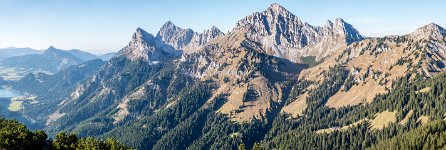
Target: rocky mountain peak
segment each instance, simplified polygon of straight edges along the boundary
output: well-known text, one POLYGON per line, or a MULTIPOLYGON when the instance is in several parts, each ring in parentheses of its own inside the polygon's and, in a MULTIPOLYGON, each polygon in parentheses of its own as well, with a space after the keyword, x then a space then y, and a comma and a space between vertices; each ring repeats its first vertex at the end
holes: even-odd
POLYGON ((284 9, 280 4, 276 3, 272 3, 269 8, 276 9, 284 9))
POLYGON ((166 60, 166 59, 178 54, 178 52, 172 47, 163 43, 157 38, 156 38, 151 34, 147 32, 140 28, 137 28, 135 33, 133 35, 131 40, 127 46, 122 49, 118 54, 126 57, 131 60, 144 59, 142 60, 149 61, 155 61, 166 60))
POLYGON ((292 13, 290 12, 282 6, 277 3, 274 3, 270 5, 265 12, 277 14, 283 15, 290 14, 292 13))
POLYGON ((165 23, 164 23, 160 30, 162 30, 174 28, 179 28, 174 24, 172 23, 174 22, 168 21, 165 23))
POLYGON ((346 41, 347 45, 360 40, 364 39, 364 37, 350 24, 346 22, 341 18, 336 18, 333 24, 331 21, 327 21, 327 23, 325 26, 328 30, 332 30, 334 33, 334 34, 342 36, 345 38, 345 43, 346 41))
POLYGON ((286 9, 275 2, 263 12, 258 12, 246 17, 238 22, 232 32, 239 32, 246 33, 247 38, 263 45, 263 48, 268 54, 288 59, 295 62, 298 62, 302 56, 314 56, 318 59, 325 57, 331 54, 341 47, 363 39, 363 38, 354 27, 338 17, 334 22, 329 21, 326 26, 322 27, 314 26, 300 20, 300 18, 296 16, 286 9))
POLYGON ((440 39, 440 40, 444 38, 445 35, 446 37, 446 30, 442 27, 434 23, 430 23, 430 24, 423 26, 417 29, 412 33, 409 35, 418 39, 420 38, 424 38, 428 37, 433 38, 440 39))
POLYGON ((140 42, 147 41, 152 41, 154 38, 155 37, 151 34, 138 27, 132 37, 132 41, 142 41, 140 42))
POLYGON ((218 28, 214 26, 210 29, 208 30, 204 30, 203 33, 199 33, 195 32, 191 29, 183 29, 175 25, 170 21, 168 21, 161 27, 159 32, 158 33, 156 38, 168 45, 169 45, 178 50, 182 50, 186 53, 190 53, 193 52, 199 48, 213 39, 219 36, 224 35, 218 28))
POLYGON ((347 23, 341 18, 337 18, 333 21, 335 22, 333 22, 329 20, 327 21, 328 23, 326 24, 330 27, 336 27, 340 28, 338 27, 343 27, 347 25, 351 25, 347 23))
POLYGON ((417 29, 419 30, 428 31, 432 31, 439 32, 443 34, 446 34, 446 30, 442 27, 439 25, 434 23, 430 23, 430 24, 423 26, 417 29))
POLYGON ((212 26, 211 29, 207 30, 204 30, 203 34, 208 34, 214 37, 219 36, 217 35, 222 35, 225 33, 221 32, 222 31, 215 26, 212 26))
POLYGON ((237 22, 236 26, 236 30, 238 28, 247 28, 245 27, 251 28, 252 31, 257 32, 255 31, 261 32, 259 33, 263 35, 274 34, 276 29, 283 30, 292 30, 296 29, 297 26, 302 25, 302 23, 299 18, 287 10, 283 7, 276 3, 274 3, 264 11, 262 12, 257 12, 237 22), (289 25, 293 25, 294 26, 289 26, 289 25))
POLYGON ((168 21, 161 27, 157 35, 157 38, 176 49, 182 49, 189 43, 190 43, 194 35, 194 31, 190 29, 183 29, 175 25, 170 21, 168 21))
POLYGON ((217 37, 222 36, 225 34, 216 27, 214 26, 210 28, 212 29, 205 30, 201 33, 194 33, 194 35, 191 41, 187 45, 184 49, 186 53, 190 53, 195 51, 200 48, 199 47, 203 46, 209 42, 210 41, 217 37))

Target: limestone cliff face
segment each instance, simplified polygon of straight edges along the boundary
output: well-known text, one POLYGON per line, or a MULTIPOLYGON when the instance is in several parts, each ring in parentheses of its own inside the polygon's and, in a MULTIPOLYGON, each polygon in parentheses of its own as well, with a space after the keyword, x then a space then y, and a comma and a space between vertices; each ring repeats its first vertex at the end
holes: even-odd
POLYGON ((239 21, 235 27, 233 32, 245 32, 248 36, 251 39, 262 44, 267 53, 275 56, 289 59, 295 62, 299 62, 301 56, 316 56, 318 60, 319 60, 333 53, 339 48, 363 39, 363 36, 353 27, 340 18, 336 19, 334 22, 328 21, 324 27, 313 26, 305 22, 302 22, 299 17, 296 16, 278 4, 273 4, 263 12, 257 12, 239 21))
POLYGON ((132 60, 142 59, 146 61, 161 61, 166 60, 178 56, 182 53, 173 47, 164 43, 149 33, 148 33, 139 27, 133 35, 131 40, 128 45, 121 50, 118 54, 120 56, 124 56, 129 59, 132 60))
POLYGON ((429 24, 419 28, 415 31, 409 34, 408 36, 409 36, 416 39, 431 38, 435 39, 436 40, 445 40, 443 39, 446 34, 446 30, 442 27, 434 23, 431 23, 429 24))
POLYGON ((195 51, 206 44, 207 43, 217 37, 220 36, 225 35, 216 27, 215 26, 208 30, 203 31, 203 33, 199 33, 195 32, 191 29, 183 29, 173 24, 172 22, 168 21, 161 27, 159 32, 158 33, 156 38, 160 39, 160 40, 176 49, 181 50, 182 50, 186 53, 190 53, 195 51))

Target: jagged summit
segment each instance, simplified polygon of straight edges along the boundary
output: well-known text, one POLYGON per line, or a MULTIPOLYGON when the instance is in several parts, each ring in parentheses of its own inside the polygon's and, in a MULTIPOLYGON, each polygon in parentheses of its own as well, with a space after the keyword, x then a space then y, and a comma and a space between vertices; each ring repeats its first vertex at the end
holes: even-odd
POLYGON ((199 33, 195 32, 191 29, 184 29, 179 27, 175 25, 170 21, 168 21, 161 27, 156 37, 165 43, 173 47, 178 50, 182 50, 186 53, 190 53, 197 50, 197 49, 215 38, 219 36, 224 35, 218 28, 214 26, 210 29, 208 30, 204 30, 203 33, 199 33))
POLYGON ((329 55, 341 47, 363 39, 363 36, 351 25, 339 18, 333 22, 329 21, 326 26, 322 27, 314 26, 300 20, 301 19, 275 2, 263 12, 257 12, 250 15, 237 22, 236 26, 233 30, 233 32, 242 32, 246 33, 247 37, 252 40, 262 44, 268 54, 288 59, 295 62, 299 62, 301 56, 315 56, 320 59, 329 55))
POLYGON ((204 30, 203 33, 208 32, 212 33, 212 35, 215 35, 222 34, 221 30, 216 27, 217 26, 212 26, 211 29, 207 30, 204 30))
POLYGON ((365 38, 350 24, 346 22, 341 18, 336 18, 334 22, 334 24, 332 21, 328 20, 326 26, 325 24, 325 28, 332 29, 339 34, 345 36, 345 41, 348 43, 346 44, 350 44, 356 41, 359 41, 365 38))
POLYGON ((428 37, 437 39, 441 40, 446 34, 446 30, 442 27, 437 24, 433 23, 431 23, 417 29, 409 35, 413 37, 418 39, 422 38, 426 38, 428 37))
POLYGON ((443 34, 445 33, 445 29, 439 25, 434 23, 430 23, 417 29, 418 30, 432 30, 442 32, 443 34))
POLYGON ((138 27, 132 37, 132 40, 141 41, 151 41, 155 38, 154 37, 153 35, 138 27))
POLYGON ((277 29, 277 24, 281 24, 283 26, 278 28, 286 28, 288 24, 301 25, 302 25, 302 23, 299 18, 287 10, 283 7, 276 3, 274 3, 264 11, 262 12, 258 12, 251 14, 253 15, 248 16, 237 22, 236 27, 236 28, 251 27, 255 30, 261 32, 261 34, 272 34, 273 30, 277 29))
POLYGON ((274 3, 272 4, 267 8, 265 12, 268 13, 283 14, 281 15, 288 14, 292 14, 292 13, 282 6, 277 3, 274 3))
POLYGON ((168 21, 161 27, 156 37, 163 41, 172 46, 176 49, 182 49, 191 41, 193 36, 194 36, 194 31, 190 29, 183 29, 174 25, 171 21, 168 21))
POLYGON ((177 56, 179 52, 177 51, 172 47, 165 44, 151 34, 147 32, 140 28, 137 28, 135 33, 133 34, 132 39, 127 46, 122 49, 118 54, 126 57, 131 60, 135 60, 140 59, 147 61, 159 61, 166 60, 173 57, 177 56))
MULTIPOLYGON (((238 21, 235 28, 229 34, 245 34, 248 39, 261 44, 265 53, 279 57, 288 59, 294 62, 299 62, 301 57, 308 56, 315 56, 318 60, 332 54, 339 48, 363 39, 363 36, 351 25, 340 18, 335 19, 334 22, 330 21, 323 27, 314 26, 302 21, 292 13, 277 3, 273 3, 264 12, 257 12, 238 21)), ((157 45, 152 42, 158 42, 158 45, 163 44, 169 47, 166 52, 172 53, 176 50, 181 51, 186 54, 192 53, 198 50, 211 41, 220 36, 225 35, 217 27, 213 26, 209 29, 202 32, 198 33, 189 28, 183 28, 176 26, 172 21, 167 21, 160 29, 156 36, 151 35, 140 28, 137 29, 132 41, 142 41, 150 44, 147 45, 157 45)), ((140 49, 145 44, 135 44, 138 42, 133 42, 135 47, 140 49)))
POLYGON ((202 33, 197 33, 190 29, 184 29, 177 26, 170 21, 167 21, 160 29, 156 36, 154 36, 140 28, 137 28, 135 33, 133 34, 132 39, 129 43, 129 45, 123 48, 119 53, 123 55, 132 60, 141 59, 148 61, 159 61, 169 59, 177 56, 183 52, 192 52, 196 50, 213 39, 219 36, 224 35, 218 28, 214 26, 210 29, 206 30, 202 33))
POLYGON ((276 3, 272 3, 269 8, 278 9, 282 9, 283 8, 280 4, 276 3))
POLYGON ((174 24, 172 23, 174 22, 168 21, 165 23, 164 23, 162 27, 161 28, 161 29, 166 28, 178 27, 174 24))

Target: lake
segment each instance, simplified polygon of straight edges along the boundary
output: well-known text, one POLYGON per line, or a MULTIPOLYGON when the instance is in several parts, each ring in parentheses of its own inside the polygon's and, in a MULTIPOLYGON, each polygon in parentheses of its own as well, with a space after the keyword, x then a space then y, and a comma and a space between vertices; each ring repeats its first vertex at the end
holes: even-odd
POLYGON ((11 90, 10 89, 2 88, 0 86, 0 98, 4 99, 6 98, 10 98, 20 96, 22 96, 22 94, 11 90))
POLYGON ((21 107, 21 105, 22 101, 13 101, 12 98, 14 97, 23 96, 23 94, 14 91, 6 88, 1 88, 0 86, 0 105, 1 107, 6 108, 11 111, 18 111, 21 107))

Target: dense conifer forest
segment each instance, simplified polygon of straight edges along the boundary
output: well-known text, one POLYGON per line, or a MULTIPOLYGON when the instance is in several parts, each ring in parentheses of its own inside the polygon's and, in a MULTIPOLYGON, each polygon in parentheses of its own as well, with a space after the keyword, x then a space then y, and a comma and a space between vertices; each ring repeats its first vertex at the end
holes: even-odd
POLYGON ((31 131, 24 125, 14 120, 8 120, 0 118, 0 149, 15 150, 40 150, 48 149, 55 150, 66 150, 87 149, 110 150, 125 150, 130 148, 120 143, 114 139, 108 138, 105 140, 100 140, 90 137, 83 138, 79 138, 77 134, 73 133, 68 134, 64 132, 61 132, 56 135, 55 139, 48 138, 47 134, 43 131, 39 130, 31 131))

